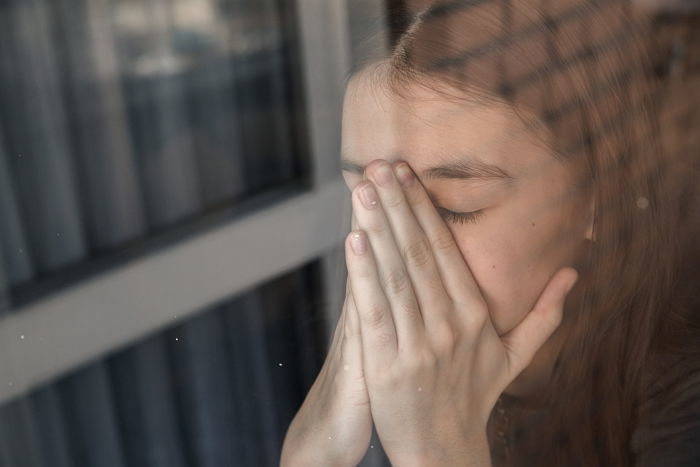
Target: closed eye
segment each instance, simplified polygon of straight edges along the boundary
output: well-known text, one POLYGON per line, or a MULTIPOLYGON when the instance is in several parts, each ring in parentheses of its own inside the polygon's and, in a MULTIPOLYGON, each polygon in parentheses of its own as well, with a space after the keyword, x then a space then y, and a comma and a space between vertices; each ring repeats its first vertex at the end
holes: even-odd
POLYGON ((479 210, 471 212, 454 212, 438 206, 436 206, 437 211, 443 218, 452 223, 456 223, 463 224, 468 222, 475 223, 480 219, 483 214, 483 210, 479 210))

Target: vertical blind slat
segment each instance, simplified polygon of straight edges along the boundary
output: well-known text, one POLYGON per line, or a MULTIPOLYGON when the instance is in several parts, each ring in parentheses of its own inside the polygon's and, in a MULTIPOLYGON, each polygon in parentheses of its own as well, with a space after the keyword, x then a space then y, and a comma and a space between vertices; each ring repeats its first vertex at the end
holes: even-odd
POLYGON ((245 181, 242 168, 242 137, 240 129, 240 109, 236 108, 232 50, 236 40, 230 29, 234 19, 225 14, 223 3, 208 0, 198 2, 198 15, 194 15, 192 2, 177 1, 173 3, 173 21, 179 48, 183 49, 182 53, 194 61, 185 74, 187 93, 187 105, 194 133, 194 146, 199 173, 202 200, 207 206, 239 197, 245 192, 245 181))
POLYGON ((31 279, 34 273, 29 250, 26 241, 26 235, 17 200, 14 183, 7 159, 8 155, 4 148, 4 139, 0 128, 0 250, 3 261, 6 284, 8 288, 27 282, 31 279))
POLYGON ((307 274, 299 273, 292 276, 293 286, 292 292, 295 305, 295 331, 297 346, 297 354, 299 358, 302 382, 302 390, 305 395, 311 387, 320 370, 322 363, 319 359, 319 353, 323 352, 322 343, 317 341, 319 313, 314 316, 314 309, 318 309, 322 297, 315 295, 320 293, 320 287, 316 284, 311 283, 311 277, 307 274))
POLYGON ((271 36, 270 42, 276 46, 266 53, 266 77, 269 81, 268 90, 271 99, 264 107, 269 114, 274 132, 275 149, 274 154, 275 166, 279 175, 277 182, 289 179, 294 175, 295 161, 293 153, 294 143, 292 139, 290 116, 289 110, 292 100, 289 92, 290 88, 291 78, 285 67, 291 59, 292 50, 289 38, 284 29, 284 22, 276 2, 272 0, 257 1, 258 7, 264 12, 265 22, 264 31, 271 36))
POLYGON ((238 423, 230 382, 231 365, 227 358, 225 337, 220 315, 213 310, 209 310, 181 325, 176 327, 168 333, 168 342, 172 353, 185 439, 188 446, 192 464, 201 467, 215 467, 227 465, 234 465, 241 455, 239 441, 235 435, 238 423))
POLYGON ((165 337, 160 334, 149 338, 117 354, 109 363, 110 373, 113 377, 115 399, 123 435, 125 453, 130 467, 185 467, 186 460, 180 437, 178 419, 165 337))
POLYGON ((196 134, 195 147, 201 184, 201 195, 204 203, 208 205, 227 200, 241 197, 246 189, 242 166, 242 137, 240 133, 240 118, 234 100, 231 64, 227 57, 217 56, 207 59, 189 73, 187 80, 189 89, 189 108, 196 134))
POLYGON ((0 249, 0 316, 8 312, 11 307, 11 302, 10 289, 9 282, 7 278, 5 262, 2 256, 2 249, 0 249))
POLYGON ((237 403, 240 427, 239 436, 243 446, 246 461, 244 465, 274 466, 279 462, 277 447, 281 432, 277 422, 275 407, 270 403, 274 398, 270 372, 275 370, 268 356, 266 344, 264 314, 259 293, 251 290, 223 309, 223 318, 228 340, 232 363, 232 385, 237 403))
POLYGON ((72 467, 76 465, 71 452, 66 424, 58 392, 56 386, 52 384, 38 389, 30 395, 32 404, 34 408, 34 414, 39 440, 40 450, 43 455, 44 467, 72 467))
POLYGON ((276 4, 268 0, 260 1, 242 0, 238 5, 244 11, 256 11, 258 20, 262 23, 255 33, 251 33, 251 52, 239 56, 235 69, 236 79, 239 84, 237 96, 239 105, 244 111, 242 121, 246 169, 245 173, 250 189, 254 192, 291 177, 294 167, 292 156, 293 143, 290 137, 289 105, 290 101, 285 91, 286 87, 284 69, 285 58, 283 55, 286 38, 281 30, 283 23, 278 16, 276 4))
POLYGON ((84 258, 86 247, 76 190, 60 87, 56 66, 46 0, 8 0, 0 20, 0 42, 7 44, 0 62, 0 110, 5 127, 9 150, 15 157, 10 158, 26 222, 27 232, 37 265, 43 273, 84 258))
MULTIPOLYGON (((120 24, 116 34, 120 47, 121 56, 120 63, 124 76, 130 119, 130 128, 142 177, 142 184, 146 202, 149 225, 157 228, 179 221, 197 212, 200 206, 199 188, 193 150, 193 140, 184 100, 182 71, 186 65, 174 52, 171 45, 172 28, 170 11, 165 0, 152 0, 141 4, 125 3, 121 6, 130 8, 128 12, 133 15, 139 7, 147 23, 141 25, 140 36, 129 30, 130 24, 120 24), (135 36, 145 42, 145 49, 138 54, 129 48, 135 36)), ((119 18, 119 10, 112 10, 115 17, 119 18)), ((113 7, 119 7, 118 2, 112 2, 113 7)))
POLYGON ((280 435, 275 441, 275 453, 281 452, 283 435, 303 401, 304 396, 302 392, 303 382, 298 354, 298 343, 295 336, 296 322, 295 316, 298 304, 294 302, 294 280, 290 275, 298 274, 298 270, 278 279, 263 285, 260 290, 265 322, 265 335, 268 357, 268 366, 272 383, 273 393, 268 403, 275 407, 280 435))
POLYGON ((92 244, 98 248, 113 246, 144 233, 144 221, 141 207, 140 190, 133 152, 130 144, 123 97, 108 8, 105 0, 61 0, 56 3, 57 21, 60 26, 62 55, 65 59, 62 70, 67 89, 72 133, 76 144, 75 150, 87 220, 92 244))
POLYGON ((85 467, 126 467, 126 462, 117 425, 117 419, 111 391, 111 382, 105 364, 101 362, 94 362, 59 381, 58 385, 65 414, 67 431, 70 435, 70 443, 77 465, 85 467))
POLYGON ((34 422, 32 407, 27 396, 23 396, 0 407, 0 465, 11 467, 19 466, 26 467, 41 467, 43 463, 39 448, 39 442, 37 434, 37 428, 34 422))

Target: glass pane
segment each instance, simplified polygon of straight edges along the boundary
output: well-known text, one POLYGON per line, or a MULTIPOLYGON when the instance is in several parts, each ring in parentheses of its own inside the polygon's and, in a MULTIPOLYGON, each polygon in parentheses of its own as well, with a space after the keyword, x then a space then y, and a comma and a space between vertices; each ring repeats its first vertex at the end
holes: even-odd
POLYGON ((6 281, 11 290, 22 285, 23 296, 30 295, 34 281, 56 277, 68 267, 107 255, 118 260, 120 252, 158 234, 188 224, 205 214, 227 211, 258 195, 303 180, 306 154, 301 89, 293 3, 270 0, 9 0, 0 5, 0 216, 3 220, 0 240, 6 281))
POLYGON ((327 347, 318 263, 311 263, 236 296, 68 373, 54 381, 0 406, 0 461, 7 466, 164 467, 191 466, 277 466, 286 429, 319 371, 327 347))

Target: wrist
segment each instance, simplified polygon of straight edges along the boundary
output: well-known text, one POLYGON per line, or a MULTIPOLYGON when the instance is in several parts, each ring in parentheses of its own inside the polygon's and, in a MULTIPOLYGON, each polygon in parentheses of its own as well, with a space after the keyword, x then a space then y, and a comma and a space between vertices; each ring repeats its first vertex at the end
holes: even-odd
POLYGON ((491 467, 490 449, 485 431, 469 438, 463 438, 452 441, 443 439, 436 445, 423 447, 419 452, 392 453, 389 457, 392 465, 398 467, 491 467))
POLYGON ((280 467, 324 467, 328 466, 349 467, 355 467, 356 463, 355 464, 337 459, 332 456, 321 453, 309 453, 295 452, 291 453, 283 451, 280 460, 280 467))
POLYGON ((282 449, 280 460, 280 467, 324 467, 328 466, 349 467, 355 467, 358 463, 341 458, 341 456, 318 447, 322 443, 316 443, 308 442, 302 445, 285 442, 282 449))

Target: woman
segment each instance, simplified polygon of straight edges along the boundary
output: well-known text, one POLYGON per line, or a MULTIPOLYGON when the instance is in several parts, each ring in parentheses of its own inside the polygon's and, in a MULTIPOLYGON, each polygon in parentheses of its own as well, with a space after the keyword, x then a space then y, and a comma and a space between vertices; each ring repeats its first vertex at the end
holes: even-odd
POLYGON ((624 1, 553 4, 549 11, 533 0, 513 2, 455 1, 432 2, 413 20, 388 59, 364 67, 350 80, 343 108, 343 175, 353 194, 353 229, 346 242, 348 284, 345 304, 326 363, 289 429, 282 454, 282 465, 356 465, 366 452, 373 422, 391 465, 700 465, 700 334, 696 308, 682 288, 674 183, 660 144, 641 26, 624 1))

